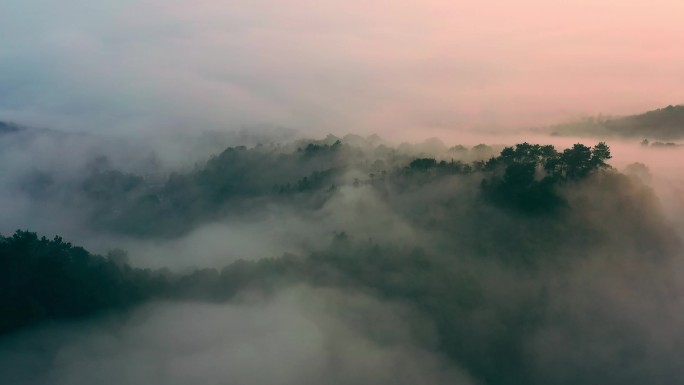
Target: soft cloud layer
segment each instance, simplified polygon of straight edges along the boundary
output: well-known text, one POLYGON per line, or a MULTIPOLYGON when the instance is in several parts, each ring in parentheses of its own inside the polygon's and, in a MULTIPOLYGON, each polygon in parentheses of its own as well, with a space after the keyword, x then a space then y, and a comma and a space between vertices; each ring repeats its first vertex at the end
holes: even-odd
POLYGON ((683 52, 680 48, 684 30, 679 18, 684 9, 681 1, 577 1, 459 2, 417 1, 317 2, 302 0, 285 3, 270 0, 221 2, 212 0, 138 1, 31 1, 5 0, 0 17, 0 118, 53 127, 126 132, 163 127, 167 129, 221 128, 260 123, 282 124, 307 130, 401 132, 404 138, 458 128, 495 127, 543 123, 584 113, 628 113, 684 101, 683 52))
POLYGON ((321 290, 301 289, 286 292, 274 300, 242 305, 214 305, 191 303, 166 303, 146 306, 129 315, 125 322, 103 320, 81 324, 77 330, 70 326, 49 328, 27 333, 17 338, 0 341, 0 366, 6 379, 13 383, 72 384, 143 384, 147 383, 192 384, 411 384, 423 382, 434 384, 470 384, 465 375, 445 358, 422 347, 412 337, 404 317, 410 314, 406 309, 361 295, 321 290))

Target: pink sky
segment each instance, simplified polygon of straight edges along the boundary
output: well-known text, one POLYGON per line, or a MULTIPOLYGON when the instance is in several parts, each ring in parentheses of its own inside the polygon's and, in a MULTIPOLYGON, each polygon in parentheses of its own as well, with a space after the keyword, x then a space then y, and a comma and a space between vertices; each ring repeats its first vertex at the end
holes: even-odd
POLYGON ((684 2, 680 1, 464 1, 370 0, 364 1, 187 0, 101 1, 47 1, 39 7, 20 0, 9 0, 8 12, 0 18, 0 35, 11 37, 0 56, 4 63, 0 84, 15 92, 0 96, 0 118, 57 124, 137 129, 193 122, 208 129, 237 124, 271 123, 320 132, 414 132, 420 135, 434 131, 544 124, 588 114, 627 114, 684 102, 684 2))

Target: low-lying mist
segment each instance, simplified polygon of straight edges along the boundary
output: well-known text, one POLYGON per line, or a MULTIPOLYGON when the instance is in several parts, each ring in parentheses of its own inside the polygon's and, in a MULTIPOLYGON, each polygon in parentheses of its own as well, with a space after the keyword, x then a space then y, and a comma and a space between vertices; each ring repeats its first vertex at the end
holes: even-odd
POLYGON ((677 359, 684 352, 682 258, 684 176, 676 165, 683 148, 642 146, 638 140, 597 140, 516 134, 424 140, 417 143, 397 143, 375 136, 346 135, 307 140, 288 130, 267 129, 258 135, 213 133, 187 140, 187 148, 169 141, 149 142, 24 129, 0 134, 2 182, 0 186, 0 274, 2 306, 7 310, 0 319, 0 372, 16 384, 159 383, 381 384, 386 383, 514 384, 673 384, 684 375, 677 359))
MULTIPOLYGON (((245 384, 411 384, 425 381, 436 384, 470 384, 466 375, 444 356, 433 352, 421 344, 405 317, 417 317, 400 304, 381 301, 359 293, 299 287, 287 290, 270 299, 243 298, 236 304, 154 303, 137 309, 124 320, 117 318, 101 318, 72 325, 57 325, 14 337, 5 342, 0 353, 0 365, 5 379, 13 383, 87 384, 154 383, 179 384, 195 383, 210 384, 238 383, 245 384)), ((430 333, 429 324, 425 333, 430 333)))

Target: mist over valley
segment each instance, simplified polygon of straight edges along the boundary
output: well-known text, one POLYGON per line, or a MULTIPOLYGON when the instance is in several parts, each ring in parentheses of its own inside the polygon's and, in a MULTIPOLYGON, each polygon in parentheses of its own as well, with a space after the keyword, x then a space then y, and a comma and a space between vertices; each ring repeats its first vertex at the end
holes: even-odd
POLYGON ((131 0, 3 0, 0 6, 0 385, 168 384, 387 385, 406 384, 507 385, 670 385, 684 383, 684 170, 684 23, 684 2, 674 0, 520 1, 512 2, 411 0, 385 1, 131 0))
POLYGON ((245 383, 429 383, 499 384, 560 383, 671 383, 682 374, 678 361, 680 332, 682 175, 671 159, 683 150, 647 148, 635 140, 580 144, 571 139, 548 137, 547 144, 511 143, 512 136, 499 136, 494 144, 447 144, 436 138, 413 144, 395 144, 378 136, 349 135, 307 139, 289 131, 273 130, 225 133, 219 137, 231 144, 215 153, 200 134, 187 142, 192 150, 183 162, 164 155, 165 142, 149 143, 23 127, 1 133, 3 163, 2 266, 3 308, 0 364, 13 383, 81 383, 122 381, 115 373, 124 373, 130 383, 156 382, 245 383))

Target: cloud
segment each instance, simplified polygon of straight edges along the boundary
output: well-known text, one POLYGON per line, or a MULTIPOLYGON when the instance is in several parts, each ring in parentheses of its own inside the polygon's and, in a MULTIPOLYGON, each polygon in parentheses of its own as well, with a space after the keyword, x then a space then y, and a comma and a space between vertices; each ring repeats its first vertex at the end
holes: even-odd
POLYGON ((177 384, 222 384, 229 383, 252 384, 413 384, 419 382, 435 384, 470 384, 466 375, 438 354, 432 352, 413 340, 403 315, 409 314, 401 306, 379 302, 365 295, 302 287, 282 293, 273 300, 246 300, 237 304, 217 305, 190 303, 159 303, 146 306, 123 318, 85 322, 77 326, 56 326, 30 332, 11 340, 0 342, 0 365, 4 378, 16 383, 85 384, 131 384, 154 383, 177 384))

